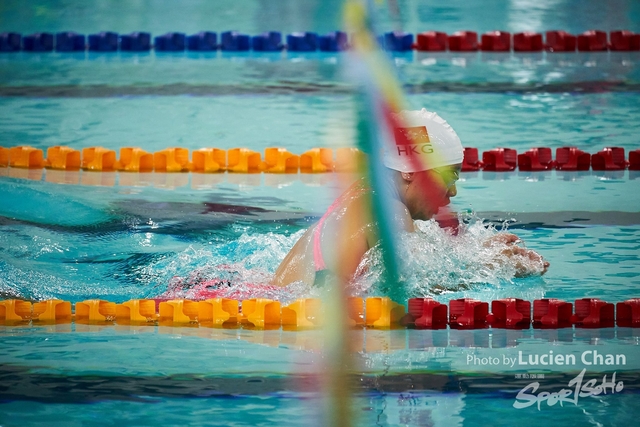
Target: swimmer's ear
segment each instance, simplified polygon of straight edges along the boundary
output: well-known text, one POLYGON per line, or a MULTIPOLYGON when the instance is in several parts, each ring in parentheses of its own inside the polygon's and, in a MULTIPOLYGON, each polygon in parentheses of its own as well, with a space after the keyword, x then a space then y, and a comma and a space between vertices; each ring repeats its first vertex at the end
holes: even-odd
POLYGON ((404 181, 410 182, 413 181, 414 177, 414 173, 408 172, 401 172, 401 175, 404 181))

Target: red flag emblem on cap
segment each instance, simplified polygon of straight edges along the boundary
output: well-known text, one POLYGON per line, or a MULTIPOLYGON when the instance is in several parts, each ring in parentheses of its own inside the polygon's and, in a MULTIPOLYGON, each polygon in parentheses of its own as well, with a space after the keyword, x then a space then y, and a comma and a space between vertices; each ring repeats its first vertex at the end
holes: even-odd
POLYGON ((425 143, 429 143, 430 140, 426 126, 419 126, 415 127, 411 127, 401 128, 398 127, 394 128, 394 134, 396 145, 404 145, 425 143))

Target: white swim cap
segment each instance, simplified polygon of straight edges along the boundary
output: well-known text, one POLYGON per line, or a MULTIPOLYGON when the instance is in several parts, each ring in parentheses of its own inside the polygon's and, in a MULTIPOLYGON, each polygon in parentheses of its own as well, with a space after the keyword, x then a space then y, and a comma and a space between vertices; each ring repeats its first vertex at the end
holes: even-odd
POLYGON ((402 125, 390 130, 391 138, 385 142, 383 152, 383 162, 386 167, 403 172, 417 172, 434 168, 462 163, 463 157, 463 148, 459 137, 447 122, 434 112, 430 112, 423 108, 422 110, 408 111, 404 110, 394 116, 395 122, 402 125))

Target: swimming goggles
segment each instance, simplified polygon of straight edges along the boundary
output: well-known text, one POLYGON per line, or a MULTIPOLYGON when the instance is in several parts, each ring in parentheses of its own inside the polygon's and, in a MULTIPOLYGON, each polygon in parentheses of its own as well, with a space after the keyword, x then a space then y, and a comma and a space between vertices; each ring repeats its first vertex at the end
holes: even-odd
POLYGON ((453 187, 460 177, 460 171, 456 169, 449 167, 443 168, 434 168, 430 170, 434 172, 439 175, 445 184, 447 189, 453 187))

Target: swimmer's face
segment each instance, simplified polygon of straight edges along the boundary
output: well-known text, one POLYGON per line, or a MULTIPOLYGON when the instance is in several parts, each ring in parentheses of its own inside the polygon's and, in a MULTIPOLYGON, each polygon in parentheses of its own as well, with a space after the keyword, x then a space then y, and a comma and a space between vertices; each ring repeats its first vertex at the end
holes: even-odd
POLYGON ((427 220, 434 216, 442 206, 447 206, 450 202, 450 198, 456 196, 457 192, 456 184, 461 169, 461 165, 454 165, 408 174, 402 174, 406 184, 405 199, 406 204, 413 219, 427 220))

